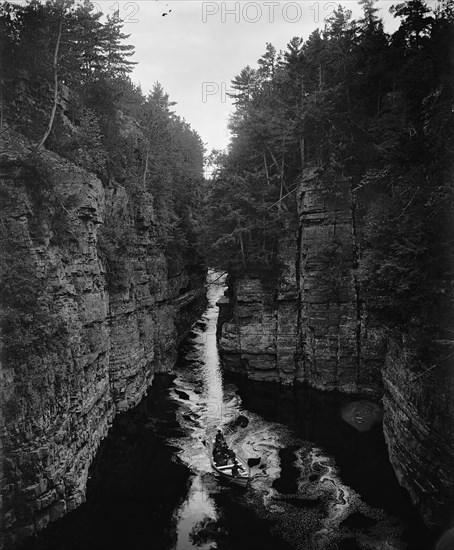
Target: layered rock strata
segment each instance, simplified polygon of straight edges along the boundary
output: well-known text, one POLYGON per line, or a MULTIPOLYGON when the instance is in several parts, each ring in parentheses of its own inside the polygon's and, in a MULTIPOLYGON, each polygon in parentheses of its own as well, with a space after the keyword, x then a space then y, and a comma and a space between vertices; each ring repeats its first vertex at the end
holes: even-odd
POLYGON ((228 295, 221 300, 219 338, 224 367, 228 370, 256 379, 283 383, 306 382, 319 389, 364 393, 383 399, 384 411, 384 430, 392 464, 401 485, 406 488, 427 525, 436 528, 449 528, 454 522, 454 379, 452 364, 452 342, 444 341, 445 350, 432 350, 433 365, 424 369, 412 354, 410 346, 390 338, 369 313, 355 276, 356 261, 360 252, 357 237, 362 228, 357 216, 356 198, 347 182, 336 182, 336 197, 327 198, 322 185, 315 178, 307 177, 300 185, 298 200, 299 223, 296 237, 280 241, 281 262, 287 267, 275 286, 267 288, 260 277, 231 278, 228 295))
POLYGON ((389 349, 383 371, 384 388, 384 432, 389 451, 391 462, 401 485, 407 489, 413 502, 421 513, 427 525, 433 528, 448 528, 454 525, 454 376, 452 359, 452 342, 445 341, 438 351, 436 360, 432 366, 418 368, 418 363, 410 347, 403 342, 392 339, 389 344, 389 349), (448 359, 438 361, 443 357, 448 359))
POLYGON ((246 277, 232 281, 229 300, 224 299, 221 308, 222 329, 220 342, 225 368, 246 374, 252 379, 279 381, 283 383, 306 382, 319 389, 379 394, 381 390, 380 366, 384 357, 384 341, 380 328, 372 325, 366 314, 355 272, 358 247, 356 236, 355 205, 348 181, 339 181, 336 197, 327 199, 323 187, 315 177, 308 177, 302 182, 298 200, 299 226, 295 237, 280 242, 280 259, 285 268, 276 285, 267 289, 260 278, 246 277))
MULTIPOLYGON (((105 188, 97 177, 49 152, 44 153, 48 174, 52 181, 52 204, 64 207, 65 224, 59 228, 55 216, 42 216, 43 209, 50 208, 48 203, 38 204, 33 192, 38 182, 24 180, 21 159, 16 153, 3 154, 1 175, 2 219, 9 241, 8 256, 30 266, 30 282, 25 268, 17 270, 18 284, 23 280, 24 294, 29 284, 40 288, 35 309, 42 317, 42 342, 32 340, 26 355, 20 349, 3 353, 0 369, 2 414, 0 419, 1 485, 1 547, 8 547, 42 529, 84 502, 89 467, 115 415, 136 405, 150 387, 155 372, 170 371, 176 360, 178 343, 188 330, 204 301, 202 283, 204 272, 200 265, 183 266, 173 273, 156 239, 156 225, 151 196, 146 197, 131 219, 124 219, 130 228, 126 266, 128 272, 123 284, 114 288, 108 283, 112 276, 100 251, 100 235, 108 213, 123 208, 129 197, 122 186, 105 188)), ((9 313, 2 307, 2 318, 9 313)))

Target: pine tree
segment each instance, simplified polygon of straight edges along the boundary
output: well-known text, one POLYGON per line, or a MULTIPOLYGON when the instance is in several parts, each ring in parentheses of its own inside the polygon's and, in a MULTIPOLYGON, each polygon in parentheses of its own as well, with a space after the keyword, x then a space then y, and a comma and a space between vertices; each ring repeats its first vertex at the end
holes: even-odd
POLYGON ((256 72, 249 65, 241 70, 240 74, 235 77, 231 82, 232 87, 236 92, 227 94, 235 99, 235 104, 244 105, 251 101, 256 87, 256 72))
POLYGON ((376 15, 379 10, 375 6, 377 0, 358 0, 358 3, 362 6, 364 17, 358 21, 360 29, 362 27, 369 32, 376 30, 378 25, 382 24, 380 18, 376 15))
POLYGON ((134 46, 121 43, 131 36, 120 32, 123 26, 123 22, 119 18, 117 14, 107 16, 107 23, 102 27, 101 42, 103 53, 103 69, 109 77, 113 77, 129 73, 136 63, 127 59, 134 54, 134 46))

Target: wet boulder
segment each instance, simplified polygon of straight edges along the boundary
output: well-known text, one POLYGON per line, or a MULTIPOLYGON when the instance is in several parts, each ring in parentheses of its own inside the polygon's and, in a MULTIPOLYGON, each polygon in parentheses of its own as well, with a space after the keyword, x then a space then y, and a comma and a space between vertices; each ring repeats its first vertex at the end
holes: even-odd
POLYGON ((239 415, 233 420, 227 424, 226 428, 229 430, 235 430, 240 427, 244 428, 249 424, 249 420, 246 416, 242 415, 239 415))

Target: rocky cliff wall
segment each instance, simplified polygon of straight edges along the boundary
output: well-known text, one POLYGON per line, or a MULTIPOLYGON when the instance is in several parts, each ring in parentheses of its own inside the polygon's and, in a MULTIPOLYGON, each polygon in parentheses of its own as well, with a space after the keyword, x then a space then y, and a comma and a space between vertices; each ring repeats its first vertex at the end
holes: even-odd
POLYGON ((360 288, 355 279, 356 260, 360 252, 357 237, 362 228, 356 217, 355 197, 347 182, 337 182, 336 196, 328 199, 317 179, 309 177, 300 184, 298 203, 299 219, 298 236, 281 241, 280 259, 286 267, 276 286, 266 287, 260 277, 246 277, 230 281, 229 295, 221 300, 219 340, 225 369, 254 379, 284 383, 307 382, 318 389, 365 393, 384 399, 384 431, 392 464, 401 485, 408 490, 415 505, 428 525, 435 528, 450 527, 454 521, 454 378, 452 365, 450 348, 453 342, 442 341, 446 349, 431 350, 433 365, 422 368, 411 352, 412 347, 389 337, 368 312, 360 288))
POLYGON ((127 229, 127 252, 123 254, 121 275, 109 272, 102 250, 102 236, 108 215, 125 208, 129 195, 121 185, 105 188, 97 177, 50 152, 43 152, 45 174, 31 167, 24 169, 23 155, 27 145, 19 141, 3 153, 1 166, 2 284, 7 283, 2 294, 3 350, 0 370, 2 410, 0 420, 1 448, 1 547, 7 547, 41 529, 83 503, 89 467, 115 415, 138 404, 151 384, 155 372, 170 371, 176 359, 177 346, 204 300, 201 290, 204 273, 200 265, 186 265, 172 271, 156 237, 156 225, 151 196, 146 197, 138 209, 123 221, 127 229))
POLYGON ((252 379, 279 381, 283 383, 306 382, 319 389, 381 394, 381 365, 385 353, 383 336, 379 327, 372 324, 366 314, 360 290, 355 278, 356 259, 358 252, 356 233, 355 204, 348 181, 337 182, 336 198, 327 198, 324 188, 316 178, 309 176, 302 182, 298 197, 299 226, 294 236, 280 242, 280 259, 285 268, 275 285, 265 288, 261 278, 246 277, 233 281, 229 300, 223 300, 221 311, 222 329, 220 343, 225 368, 246 374, 252 379))
POLYGON ((390 459, 401 485, 407 489, 414 503, 428 525, 434 528, 450 528, 454 523, 454 383, 453 364, 451 358, 452 342, 443 341, 434 355, 438 358, 433 365, 419 368, 411 346, 401 341, 391 340, 383 371, 384 388, 384 432, 390 455, 390 459))

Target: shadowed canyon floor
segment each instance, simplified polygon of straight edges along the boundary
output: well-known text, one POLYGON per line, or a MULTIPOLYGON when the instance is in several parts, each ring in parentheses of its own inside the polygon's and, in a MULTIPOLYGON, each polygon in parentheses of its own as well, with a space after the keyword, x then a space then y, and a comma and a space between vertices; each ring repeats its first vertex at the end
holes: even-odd
POLYGON ((421 550, 431 548, 431 538, 410 506, 406 493, 398 486, 387 457, 377 406, 364 400, 353 406, 354 398, 318 392, 304 387, 292 389, 241 380, 223 379, 217 351, 215 330, 218 311, 215 305, 224 288, 213 285, 208 292, 209 306, 182 349, 175 376, 157 375, 152 389, 139 406, 117 418, 92 468, 86 504, 23 546, 27 550, 64 550, 113 548, 175 550, 211 550, 262 549, 421 550), (226 428, 228 442, 244 457, 250 459, 252 480, 247 490, 223 484, 213 474, 204 443, 221 423, 226 428), (368 410, 373 417, 368 430, 363 429, 368 410))

